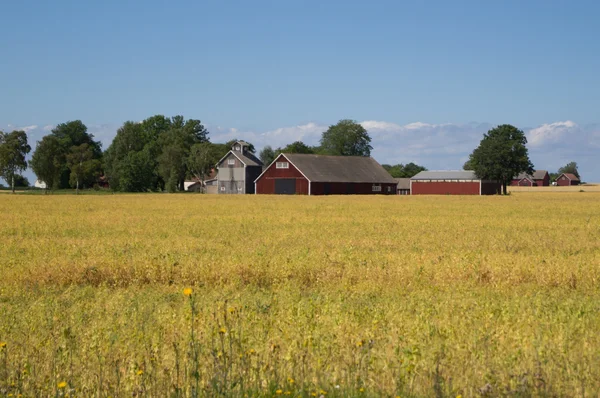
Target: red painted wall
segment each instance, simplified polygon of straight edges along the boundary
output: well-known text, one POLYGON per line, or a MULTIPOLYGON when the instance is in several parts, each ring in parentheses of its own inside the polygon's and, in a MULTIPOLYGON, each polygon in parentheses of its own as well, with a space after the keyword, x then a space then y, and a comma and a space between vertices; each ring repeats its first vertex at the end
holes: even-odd
MULTIPOLYGON (((256 194, 275 194, 275 180, 279 178, 296 178, 296 194, 308 194, 308 182, 296 168, 290 163, 288 169, 276 169, 276 163, 273 163, 259 179, 256 183, 256 194)), ((280 161, 287 161, 283 156, 280 161)))
POLYGON ((579 183, 578 181, 574 181, 570 180, 565 176, 562 176, 556 181, 558 186, 563 186, 578 185, 579 183))
POLYGON ((479 195, 479 182, 419 182, 413 181, 411 194, 414 195, 444 195, 448 194, 453 195, 479 195))
POLYGON ((533 186, 533 184, 530 180, 526 179, 522 179, 518 184, 520 186, 529 186, 529 187, 533 186))
POLYGON ((385 183, 379 184, 383 189, 379 192, 373 192, 372 187, 375 184, 369 183, 354 183, 338 182, 334 183, 314 182, 311 185, 311 195, 323 195, 328 194, 333 195, 354 194, 358 195, 371 194, 383 194, 396 195, 397 183, 385 183), (326 194, 326 185, 329 184, 329 192, 326 194))

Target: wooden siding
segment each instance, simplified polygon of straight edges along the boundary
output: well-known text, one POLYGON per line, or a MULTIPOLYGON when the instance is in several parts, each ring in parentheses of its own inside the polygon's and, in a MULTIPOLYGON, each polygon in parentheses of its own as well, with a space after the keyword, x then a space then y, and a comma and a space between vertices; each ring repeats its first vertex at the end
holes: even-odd
POLYGON ((242 168, 245 166, 244 165, 234 154, 230 152, 217 166, 219 168, 242 168), (231 165, 228 164, 228 160, 231 160, 230 159, 234 160, 235 164, 231 165))
POLYGON ((575 180, 571 180, 567 177, 565 175, 561 175, 557 180, 556 182, 558 186, 562 186, 579 185, 580 182, 575 180))
POLYGON ((377 194, 396 194, 397 187, 397 183, 383 183, 379 184, 367 183, 355 183, 337 182, 333 183, 319 182, 311 182, 311 195, 339 195, 348 194, 352 195, 377 194), (381 191, 373 191, 373 185, 381 185, 381 191))
POLYGON ((479 181, 459 182, 422 182, 412 181, 411 188, 411 194, 414 195, 479 195, 480 184, 479 181))
POLYGON ((308 180, 289 162, 289 169, 277 169, 274 162, 264 173, 256 183, 256 194, 275 194, 275 179, 296 179, 296 194, 308 195, 308 180))

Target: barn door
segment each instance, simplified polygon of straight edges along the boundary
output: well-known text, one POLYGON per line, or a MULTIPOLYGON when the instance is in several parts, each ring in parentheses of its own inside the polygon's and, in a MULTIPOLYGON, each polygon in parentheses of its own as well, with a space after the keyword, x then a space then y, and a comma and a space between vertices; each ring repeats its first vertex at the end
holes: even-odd
POLYGON ((295 194, 296 192, 296 180, 294 179, 275 179, 275 194, 295 194))
POLYGON ((325 195, 329 195, 331 192, 331 184, 329 183, 325 183, 324 186, 324 193, 325 195))

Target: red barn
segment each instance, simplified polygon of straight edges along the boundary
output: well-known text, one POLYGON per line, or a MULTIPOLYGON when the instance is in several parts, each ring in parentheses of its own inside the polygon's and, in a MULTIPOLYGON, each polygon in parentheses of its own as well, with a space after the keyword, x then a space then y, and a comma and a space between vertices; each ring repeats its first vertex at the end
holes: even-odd
POLYGON ((575 175, 571 173, 563 173, 557 177, 556 182, 558 186, 562 186, 579 185, 580 183, 580 179, 575 175))
POLYGON ((344 194, 396 194, 397 183, 383 167, 372 158, 368 157, 348 156, 332 156, 305 154, 280 154, 263 172, 255 181, 255 193, 260 194, 292 194, 315 195, 344 194))
POLYGON ((522 173, 512 180, 510 186, 550 186, 550 179, 548 171, 544 170, 535 170, 532 175, 526 173, 522 173))
POLYGON ((482 180, 477 177, 473 171, 423 171, 411 178, 411 195, 493 195, 501 192, 501 185, 499 182, 482 180))

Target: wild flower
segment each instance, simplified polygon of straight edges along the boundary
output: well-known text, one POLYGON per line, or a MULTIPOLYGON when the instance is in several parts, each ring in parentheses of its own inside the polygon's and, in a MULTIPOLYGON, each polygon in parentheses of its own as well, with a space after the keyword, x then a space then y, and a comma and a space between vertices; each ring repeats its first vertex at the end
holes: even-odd
POLYGON ((140 376, 144 374, 144 371, 140 369, 139 370, 138 369, 136 373, 139 377, 140 376))
POLYGON ((277 389, 275 393, 278 395, 280 395, 284 392, 280 389, 278 389, 278 391, 277 389))
POLYGON ((6 347, 7 343, 5 342, 0 342, 0 349, 2 349, 6 347))
POLYGON ((184 288, 183 293, 186 296, 191 296, 192 294, 192 289, 190 288, 184 288))
POLYGON ((57 383, 57 387, 60 389, 62 389, 66 388, 67 384, 65 381, 64 381, 57 383))

